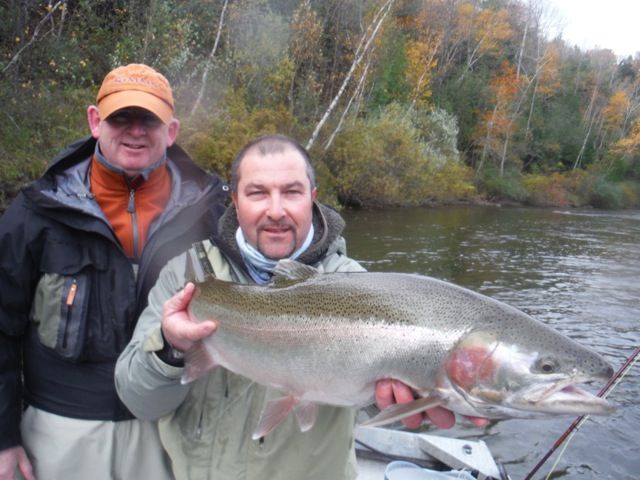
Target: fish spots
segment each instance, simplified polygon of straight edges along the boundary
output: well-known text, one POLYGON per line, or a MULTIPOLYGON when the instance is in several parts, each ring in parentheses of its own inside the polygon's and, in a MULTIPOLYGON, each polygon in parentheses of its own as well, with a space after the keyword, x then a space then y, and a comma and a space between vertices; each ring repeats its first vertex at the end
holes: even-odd
POLYGON ((496 368, 495 362, 491 359, 491 350, 482 345, 467 345, 456 349, 450 354, 446 364, 446 370, 449 377, 453 382, 466 391, 470 391, 475 385, 490 383, 493 378, 496 368))

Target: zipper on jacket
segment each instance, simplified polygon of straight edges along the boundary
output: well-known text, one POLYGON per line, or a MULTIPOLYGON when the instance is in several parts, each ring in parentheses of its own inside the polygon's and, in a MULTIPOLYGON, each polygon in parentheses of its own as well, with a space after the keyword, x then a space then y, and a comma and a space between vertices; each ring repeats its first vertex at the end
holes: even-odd
POLYGON ((67 345, 67 332, 72 311, 72 307, 74 302, 77 291, 77 279, 74 278, 68 292, 65 303, 67 307, 65 329, 63 333, 62 344, 63 349, 66 349, 67 345))
POLYGON ((135 206, 135 189, 131 188, 129 192, 128 211, 131 215, 132 228, 133 244, 133 257, 137 259, 139 256, 139 235, 137 222, 137 218, 135 206))

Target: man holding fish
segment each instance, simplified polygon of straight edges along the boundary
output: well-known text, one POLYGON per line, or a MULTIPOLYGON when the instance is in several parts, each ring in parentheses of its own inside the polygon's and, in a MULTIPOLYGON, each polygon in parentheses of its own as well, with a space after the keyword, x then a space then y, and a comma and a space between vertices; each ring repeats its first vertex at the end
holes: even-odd
MULTIPOLYGON (((315 176, 307 152, 289 137, 270 135, 250 142, 237 156, 232 167, 232 204, 220 220, 219 234, 170 261, 150 294, 148 307, 141 316, 132 341, 120 357, 116 369, 116 386, 125 404, 140 418, 158 419, 162 442, 172 460, 175 478, 351 479, 356 477, 353 437, 355 409, 327 406, 309 410, 313 427, 302 433, 300 428, 302 412, 272 421, 262 434, 256 431, 264 405, 272 402, 274 415, 284 417, 288 411, 279 398, 282 394, 275 389, 263 386, 223 368, 216 368, 189 384, 180 383, 184 372, 183 354, 214 333, 218 325, 213 321, 196 322, 191 319, 188 308, 195 291, 194 279, 203 280, 202 272, 212 274, 217 279, 247 284, 268 284, 278 260, 288 258, 315 267, 321 272, 361 272, 365 269, 347 256, 342 231, 345 223, 336 212, 316 202, 315 176)), ((413 392, 399 381, 384 379, 377 384, 376 401, 381 408, 400 402, 413 401, 413 392)), ((452 413, 439 406, 427 412, 437 426, 448 427, 455 421, 452 413)), ((407 426, 416 427, 422 423, 424 413, 419 413, 403 420, 407 426)))

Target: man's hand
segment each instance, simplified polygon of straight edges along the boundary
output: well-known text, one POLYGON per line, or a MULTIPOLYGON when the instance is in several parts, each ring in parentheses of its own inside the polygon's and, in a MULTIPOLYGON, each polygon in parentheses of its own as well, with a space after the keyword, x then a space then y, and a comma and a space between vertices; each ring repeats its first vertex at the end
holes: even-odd
POLYGON ((32 466, 25 451, 22 446, 18 446, 0 451, 0 480, 16 480, 15 474, 16 466, 24 478, 24 480, 35 480, 32 466))
MULTIPOLYGON (((375 393, 375 398, 377 406, 382 409, 397 403, 408 403, 414 400, 414 395, 412 389, 400 381, 388 379, 384 379, 377 382, 375 393)), ((435 407, 426 411, 405 418, 401 422, 408 428, 415 429, 420 427, 426 418, 432 423, 439 428, 446 429, 451 428, 455 423, 455 417, 454 413, 442 407, 435 407)), ((466 417, 476 426, 481 427, 486 426, 489 422, 487 419, 478 417, 466 417)))
POLYGON ((164 336, 168 343, 175 349, 183 352, 188 350, 198 341, 212 334, 215 330, 217 326, 215 322, 210 320, 201 322, 197 322, 191 319, 188 313, 187 308, 195 292, 195 285, 192 283, 187 283, 186 287, 164 303, 161 327, 164 336))

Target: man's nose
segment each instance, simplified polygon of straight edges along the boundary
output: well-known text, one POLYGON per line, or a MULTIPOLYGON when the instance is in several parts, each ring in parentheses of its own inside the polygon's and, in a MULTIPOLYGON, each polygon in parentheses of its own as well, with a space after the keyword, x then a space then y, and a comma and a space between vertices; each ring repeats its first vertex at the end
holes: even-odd
POLYGON ((147 126, 142 118, 133 118, 130 123, 128 129, 131 133, 138 136, 145 135, 147 132, 147 126))
POLYGON ((280 196, 276 194, 270 197, 269 206, 267 214, 271 219, 278 220, 284 217, 285 213, 282 202, 280 196))

